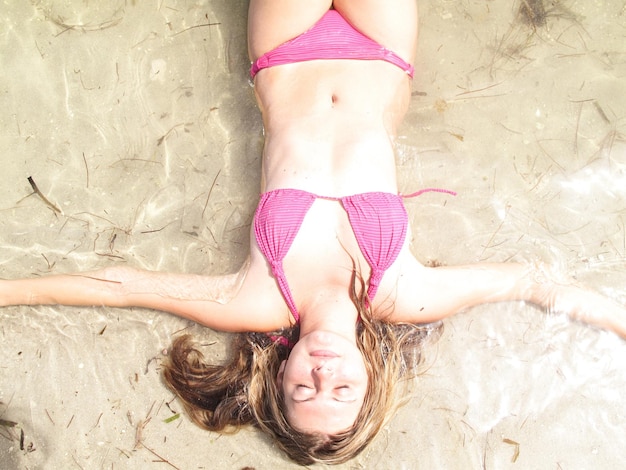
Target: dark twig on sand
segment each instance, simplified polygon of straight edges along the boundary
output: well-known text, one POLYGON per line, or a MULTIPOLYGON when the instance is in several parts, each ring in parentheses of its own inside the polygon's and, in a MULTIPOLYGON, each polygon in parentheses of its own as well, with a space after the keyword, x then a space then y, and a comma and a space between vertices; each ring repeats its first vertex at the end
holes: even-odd
POLYGON ((46 197, 39 189, 31 176, 28 177, 28 182, 29 182, 35 194, 36 194, 42 199, 45 204, 49 206, 52 210, 60 214, 62 213, 61 209, 59 208, 54 204, 46 198, 46 197))

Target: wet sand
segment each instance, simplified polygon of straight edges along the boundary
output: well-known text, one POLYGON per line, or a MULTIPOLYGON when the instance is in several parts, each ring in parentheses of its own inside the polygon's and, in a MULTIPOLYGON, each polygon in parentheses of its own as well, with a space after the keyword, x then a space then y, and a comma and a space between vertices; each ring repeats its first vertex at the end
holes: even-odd
MULTIPOLYGON (((0 123, 1 127, 0 278, 12 278, 84 270, 115 264, 168 271, 218 274, 237 270, 248 253, 248 231, 259 187, 262 128, 248 80, 245 41, 246 2, 230 0, 200 2, 68 2, 47 0, 8 6, 0 14, 5 27, 0 33, 0 123), (32 194, 29 175, 50 203, 32 194)), ((621 302, 626 304, 626 49, 625 36, 626 7, 621 0, 581 1, 546 2, 545 18, 531 24, 519 14, 519 2, 420 2, 420 41, 411 107, 397 143, 400 189, 405 193, 425 187, 445 187, 459 192, 455 198, 429 194, 408 202, 417 258, 451 265, 469 262, 542 259, 621 302)), ((424 373, 411 385, 413 398, 358 458, 337 468, 564 468, 619 468, 626 459, 625 417, 626 343, 613 336, 518 303, 479 307, 446 321, 442 339, 426 348, 424 373)), ((173 336, 185 329, 200 338, 210 359, 224 358, 228 337, 166 314, 138 309, 18 307, 0 309, 0 419, 18 424, 0 427, 0 468, 100 468, 296 468, 261 434, 247 429, 233 436, 208 433, 191 424, 160 379, 160 364, 173 336)))

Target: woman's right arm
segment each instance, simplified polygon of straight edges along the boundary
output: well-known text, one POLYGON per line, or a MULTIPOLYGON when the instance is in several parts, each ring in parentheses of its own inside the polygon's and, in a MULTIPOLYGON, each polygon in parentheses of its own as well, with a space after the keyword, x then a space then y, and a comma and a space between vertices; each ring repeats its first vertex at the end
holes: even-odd
POLYGON ((126 267, 111 267, 91 272, 46 276, 37 278, 10 280, 0 280, 0 306, 19 305, 58 305, 81 306, 140 307, 168 312, 220 331, 267 331, 279 328, 269 302, 265 301, 260 286, 264 283, 249 275, 249 263, 246 263, 238 273, 221 276, 208 276, 168 273, 142 270, 126 267))

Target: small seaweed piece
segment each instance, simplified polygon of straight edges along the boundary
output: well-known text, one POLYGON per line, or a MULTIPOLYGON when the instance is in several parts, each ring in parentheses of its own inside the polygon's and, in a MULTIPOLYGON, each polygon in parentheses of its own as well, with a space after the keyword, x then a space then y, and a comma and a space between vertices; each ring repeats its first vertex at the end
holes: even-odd
POLYGON ((18 424, 19 423, 3 419, 0 419, 0 426, 9 427, 16 427, 18 424))
POLYGON ((515 463, 519 457, 520 453, 520 443, 517 442, 513 440, 504 437, 503 442, 507 444, 514 446, 514 452, 512 457, 511 460, 512 463, 515 463))
POLYGON ((180 418, 180 413, 177 413, 163 420, 166 424, 174 421, 180 418))
POLYGON ((42 199, 45 204, 49 206, 52 210, 60 214, 62 211, 54 204, 47 199, 39 189, 31 176, 28 177, 28 182, 29 182, 34 192, 35 193, 42 199))

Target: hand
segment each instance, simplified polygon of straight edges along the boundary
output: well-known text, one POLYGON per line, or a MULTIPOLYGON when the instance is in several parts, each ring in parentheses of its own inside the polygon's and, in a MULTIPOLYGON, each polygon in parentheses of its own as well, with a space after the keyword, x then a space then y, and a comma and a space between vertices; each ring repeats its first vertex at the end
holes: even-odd
POLYGON ((532 284, 532 290, 531 301, 543 307, 548 311, 562 312, 568 314, 570 318, 584 322, 590 325, 612 331, 626 339, 626 307, 592 289, 587 288, 571 278, 563 278, 544 265, 537 265, 529 272, 532 284))

